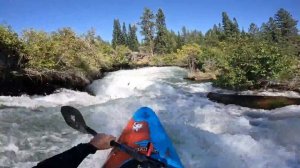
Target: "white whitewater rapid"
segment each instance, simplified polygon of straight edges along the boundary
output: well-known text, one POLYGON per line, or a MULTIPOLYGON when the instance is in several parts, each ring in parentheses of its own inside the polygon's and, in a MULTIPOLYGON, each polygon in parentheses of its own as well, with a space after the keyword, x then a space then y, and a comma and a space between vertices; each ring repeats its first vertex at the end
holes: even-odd
MULTIPOLYGON (((119 136, 123 128, 134 112, 139 108, 143 106, 151 107, 157 114, 173 142, 184 166, 188 168, 198 168, 202 167, 217 168, 268 168, 273 167, 288 168, 300 168, 300 106, 290 106, 273 110, 256 110, 233 105, 225 105, 213 102, 206 98, 206 94, 211 91, 221 91, 207 83, 198 84, 189 82, 183 79, 186 75, 186 70, 175 67, 167 67, 161 68, 153 67, 134 70, 124 70, 110 73, 104 78, 93 82, 88 88, 97 96, 92 96, 86 93, 63 89, 47 96, 26 96, 14 97, 0 96, 0 167, 12 167, 25 168, 34 166, 37 162, 59 153, 79 143, 88 142, 91 136, 79 133, 66 125, 59 111, 61 105, 71 105, 79 108, 88 124, 99 132, 103 132, 119 136)), ((98 151, 95 155, 91 155, 82 162, 80 168, 93 167, 100 168, 110 150, 106 151, 98 151)), ((300 97, 296 93, 279 93, 288 96, 300 97)))

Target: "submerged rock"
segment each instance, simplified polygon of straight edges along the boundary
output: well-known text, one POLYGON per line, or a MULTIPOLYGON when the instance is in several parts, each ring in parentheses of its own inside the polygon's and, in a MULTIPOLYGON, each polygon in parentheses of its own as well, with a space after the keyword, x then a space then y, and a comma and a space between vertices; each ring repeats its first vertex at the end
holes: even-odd
POLYGON ((265 109, 269 110, 286 106, 291 105, 300 105, 300 98, 291 98, 280 96, 267 96, 247 95, 226 94, 215 93, 211 92, 206 96, 211 100, 219 103, 228 104, 233 104, 251 108, 260 109, 265 109))

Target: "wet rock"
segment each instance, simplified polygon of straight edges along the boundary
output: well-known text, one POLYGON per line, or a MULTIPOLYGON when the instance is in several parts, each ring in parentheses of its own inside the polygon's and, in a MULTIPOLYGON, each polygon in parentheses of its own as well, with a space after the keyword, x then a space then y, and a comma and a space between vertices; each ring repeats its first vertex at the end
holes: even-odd
POLYGON ((220 103, 227 104, 233 104, 245 107, 253 108, 258 109, 265 109, 269 110, 286 106, 291 105, 300 105, 300 98, 291 98, 279 96, 266 96, 246 95, 227 94, 223 94, 210 92, 207 96, 210 100, 220 103))
POLYGON ((64 88, 78 90, 83 91, 88 84, 92 81, 89 79, 98 75, 93 75, 93 77, 88 77, 82 74, 73 72, 49 71, 40 72, 32 70, 26 69, 27 70, 5 72, 1 71, 0 74, 0 95, 5 95, 18 96, 24 94, 32 95, 37 94, 41 95, 45 94, 49 94, 60 88, 64 88))

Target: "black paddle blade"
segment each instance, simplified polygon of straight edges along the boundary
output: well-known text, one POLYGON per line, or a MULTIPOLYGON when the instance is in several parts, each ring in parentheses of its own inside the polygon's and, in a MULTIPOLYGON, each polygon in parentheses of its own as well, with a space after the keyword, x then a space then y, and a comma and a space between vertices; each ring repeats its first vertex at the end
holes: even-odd
POLYGON ((73 107, 69 106, 62 106, 61 108, 61 112, 63 116, 64 119, 69 126, 79 131, 84 133, 88 133, 86 128, 87 128, 86 124, 80 111, 73 107))

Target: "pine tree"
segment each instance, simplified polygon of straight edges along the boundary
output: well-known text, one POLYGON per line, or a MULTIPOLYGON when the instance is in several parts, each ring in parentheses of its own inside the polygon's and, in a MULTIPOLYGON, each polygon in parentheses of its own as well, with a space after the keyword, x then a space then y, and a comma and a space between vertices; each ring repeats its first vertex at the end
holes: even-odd
POLYGON ((114 22, 113 28, 113 32, 112 45, 114 49, 117 45, 122 45, 122 33, 120 23, 118 19, 115 19, 114 22))
POLYGON ((129 46, 126 44, 128 44, 128 40, 126 26, 125 22, 123 22, 122 30, 121 43, 123 45, 129 46))
POLYGON ((242 33, 240 33, 242 38, 243 38, 247 37, 247 33, 245 31, 243 27, 241 32, 242 33))
POLYGON ((287 11, 282 8, 280 9, 279 9, 275 15, 274 19, 276 23, 277 26, 280 30, 281 35, 284 37, 294 36, 297 35, 298 31, 297 27, 297 21, 293 19, 291 14, 287 11))
POLYGON ((233 18, 233 21, 230 19, 226 12, 222 12, 222 21, 223 27, 225 38, 234 37, 236 37, 240 33, 238 24, 236 18, 233 18))
POLYGON ((165 18, 164 14, 162 10, 163 9, 158 9, 158 11, 156 15, 156 31, 157 29, 156 36, 154 42, 154 52, 159 54, 163 54, 169 52, 171 50, 169 46, 170 44, 169 40, 171 39, 168 36, 168 31, 166 27, 165 18))
POLYGON ((181 36, 183 40, 183 44, 186 44, 187 42, 188 37, 187 37, 189 32, 188 31, 186 27, 184 25, 181 30, 182 33, 181 36))
POLYGON ((153 55, 154 45, 154 31, 155 25, 154 21, 153 21, 155 17, 153 13, 150 9, 146 8, 145 7, 144 12, 140 19, 141 19, 140 26, 141 24, 141 33, 144 37, 143 41, 145 46, 147 48, 151 55, 153 55))
POLYGON ((248 32, 250 35, 250 36, 254 37, 258 35, 259 31, 259 28, 258 27, 255 23, 251 23, 249 27, 248 32))
POLYGON ((181 49, 184 44, 184 39, 182 35, 181 35, 179 31, 177 34, 176 42, 177 44, 176 48, 179 49, 181 49))
POLYGON ((169 41, 168 39, 169 43, 169 45, 168 48, 169 46, 168 52, 176 52, 177 50, 177 45, 178 47, 177 40, 177 35, 172 29, 169 33, 168 37, 169 41))
POLYGON ((232 22, 226 12, 222 12, 222 23, 224 31, 226 37, 231 36, 232 34, 231 30, 232 30, 231 28, 233 23, 232 22))
POLYGON ((263 38, 269 41, 274 42, 279 42, 281 38, 280 34, 280 30, 279 30, 275 21, 272 17, 270 17, 268 22, 267 23, 263 23, 261 28, 262 32, 262 34, 263 38))
POLYGON ((232 33, 235 35, 238 35, 240 32, 238 23, 236 19, 237 18, 233 18, 233 23, 231 29, 232 29, 232 33))
POLYGON ((210 46, 217 46, 218 44, 221 33, 218 26, 216 25, 214 25, 213 28, 208 30, 205 35, 205 43, 210 46))
POLYGON ((128 36, 128 47, 133 51, 138 51, 139 44, 136 33, 137 29, 136 26, 133 25, 132 27, 129 23, 129 26, 128 31, 129 29, 128 36))

